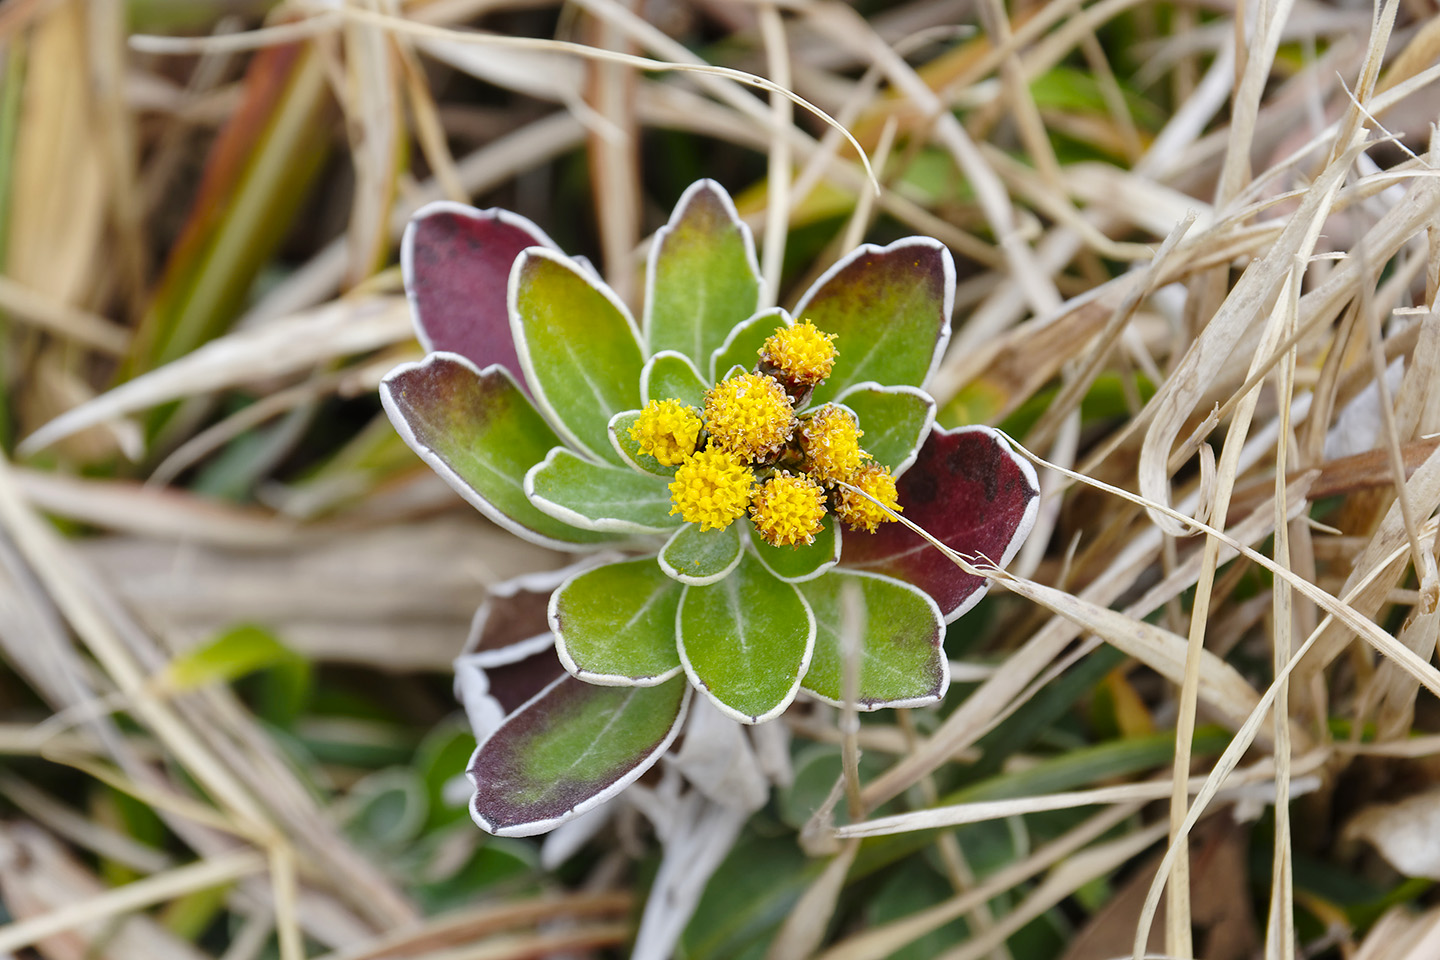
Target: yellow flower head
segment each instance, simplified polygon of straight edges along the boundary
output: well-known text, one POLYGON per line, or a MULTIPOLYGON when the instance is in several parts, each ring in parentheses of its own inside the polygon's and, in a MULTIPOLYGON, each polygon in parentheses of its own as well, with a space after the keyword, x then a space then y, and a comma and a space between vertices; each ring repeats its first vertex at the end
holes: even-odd
POLYGON ((707 429, 715 446, 743 461, 759 460, 777 451, 791 438, 796 421, 793 407, 782 386, 772 377, 751 373, 744 373, 718 383, 706 394, 704 411, 707 429))
POLYGON ((809 319, 791 327, 778 329, 764 344, 759 352, 763 362, 778 371, 781 376, 794 384, 812 386, 823 381, 830 375, 837 353, 834 343, 835 335, 821 332, 809 319))
POLYGON ((808 477, 780 471, 758 488, 753 497, 750 514, 757 530, 766 541, 775 546, 792 546, 812 543, 816 534, 822 529, 826 508, 823 489, 808 477))
POLYGON ((669 487, 673 503, 670 515, 680 514, 684 521, 701 524, 701 530, 723 529, 744 514, 750 499, 750 489, 755 476, 749 468, 713 446, 685 458, 669 487))
POLYGON ((694 410, 675 399, 650 400, 630 429, 629 435, 643 453, 652 456, 662 465, 673 466, 681 464, 687 456, 694 452, 702 422, 694 410))
POLYGON ((859 447, 859 437, 863 435, 854 417, 844 409, 833 405, 824 405, 800 429, 801 444, 804 452, 806 472, 822 483, 829 484, 850 478, 870 456, 859 447))
MULTIPOLYGON (((873 533, 879 523, 894 519, 873 501, 842 486, 836 491, 836 514, 849 525, 852 530, 863 529, 873 533)), ((904 509, 897 503, 897 492, 895 480, 886 467, 875 463, 869 463, 859 469, 847 482, 865 492, 898 514, 904 509)))

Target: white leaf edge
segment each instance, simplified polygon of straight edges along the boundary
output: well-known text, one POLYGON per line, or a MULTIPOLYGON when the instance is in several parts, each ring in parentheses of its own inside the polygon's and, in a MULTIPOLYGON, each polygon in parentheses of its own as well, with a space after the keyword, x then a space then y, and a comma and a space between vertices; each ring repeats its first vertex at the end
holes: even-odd
POLYGON ((742 332, 747 332, 751 326, 768 317, 773 317, 780 321, 775 329, 793 327, 794 323, 792 316, 781 307, 771 307, 759 311, 734 326, 721 345, 713 351, 709 360, 709 371, 712 383, 718 380, 718 366, 720 359, 733 345, 742 332))
POLYGON ((891 394, 910 394, 923 400, 927 406, 927 415, 918 440, 909 456, 890 472, 897 479, 918 460, 919 451, 934 428, 938 402, 922 388, 909 385, 883 385, 873 381, 863 381, 847 386, 832 402, 843 406, 847 397, 854 393, 869 391, 891 394))
MULTIPOLYGON (((679 664, 659 674, 640 677, 617 674, 604 674, 586 670, 580 667, 571 654, 559 623, 559 602, 564 591, 579 578, 609 565, 605 564, 578 571, 568 578, 552 592, 547 607, 547 622, 554 639, 557 655, 566 671, 580 681, 602 686, 650 687, 659 685, 679 675, 681 668, 679 664)), ((619 562, 650 562, 655 560, 654 556, 635 558, 629 558, 619 562)))
MULTIPOLYGON (((734 571, 741 561, 745 552, 745 545, 741 542, 733 558, 724 569, 712 575, 701 577, 693 576, 682 572, 669 563, 665 556, 669 547, 693 525, 687 523, 676 530, 658 554, 657 563, 667 576, 683 584, 695 586, 705 586, 718 582, 734 571)), ((743 531, 737 531, 736 537, 744 537, 743 531)))
POLYGON ((586 552, 604 548, 605 544, 580 544, 559 540, 536 531, 511 518, 483 496, 427 445, 419 441, 399 407, 391 388, 391 382, 398 376, 442 361, 458 363, 480 378, 496 372, 504 376, 519 393, 524 394, 512 374, 501 364, 491 364, 482 371, 469 359, 462 355, 444 351, 435 351, 418 361, 402 363, 388 371, 378 387, 382 405, 393 426, 404 442, 449 486, 460 496, 498 526, 528 542, 565 552, 586 552))
POLYGON ((794 584, 806 582, 817 578, 832 570, 839 564, 842 554, 843 535, 839 518, 833 514, 829 514, 834 536, 834 548, 831 558, 821 563, 816 569, 798 577, 787 576, 775 570, 768 564, 756 541, 758 534, 752 529, 748 529, 745 533, 748 549, 766 571, 783 582, 794 584))
MULTIPOLYGON (((675 530, 674 526, 655 527, 619 518, 606 517, 590 518, 535 492, 535 477, 563 455, 574 457, 581 462, 592 466, 629 474, 623 466, 587 461, 572 450, 562 447, 555 447, 547 454, 546 458, 529 469, 524 479, 524 491, 527 498, 541 511, 555 518, 580 529, 607 532, 634 534, 667 534, 675 530)), ((658 481, 663 479, 655 475, 642 472, 646 476, 652 477, 658 481)))
POLYGON ((573 274, 598 293, 616 309, 624 320, 643 362, 646 355, 634 319, 629 310, 608 285, 576 264, 572 258, 548 247, 529 247, 519 254, 512 265, 507 288, 507 311, 517 355, 537 408, 560 437, 577 450, 588 455, 597 462, 615 464, 608 451, 594 449, 583 441, 558 414, 534 368, 524 327, 525 321, 520 317, 518 308, 519 282, 527 264, 533 259, 548 260, 573 274))
MULTIPOLYGON (((884 709, 921 707, 934 705, 943 701, 951 682, 950 662, 944 651, 945 627, 946 623, 935 600, 926 592, 908 582, 887 575, 861 570, 842 570, 835 573, 840 576, 851 576, 877 580, 897 585, 919 596, 930 608, 939 627, 938 642, 934 648, 934 653, 940 664, 940 682, 937 693, 928 696, 870 703, 857 702, 854 707, 861 712, 872 712, 884 709)), ((802 694, 809 699, 838 707, 845 707, 844 701, 831 698, 803 686, 802 677, 802 694)))
MULTIPOLYGON (((751 230, 739 216, 731 197, 722 185, 710 178, 702 178, 689 185, 678 200, 667 223, 656 231, 647 255, 641 328, 642 334, 640 341, 646 350, 652 349, 650 338, 657 264, 667 238, 677 228, 694 197, 704 190, 714 194, 741 235, 748 265, 757 284, 757 303, 763 303, 765 282, 762 276, 751 230)), ((694 363, 702 362, 700 357, 692 358, 694 363)))
POLYGON ((697 407, 703 406, 703 395, 709 387, 701 374, 688 356, 673 350, 663 350, 652 355, 645 362, 640 375, 639 388, 642 402, 647 403, 652 400, 679 399, 688 406, 697 407), (676 398, 651 394, 650 383, 656 362, 662 359, 680 360, 693 376, 702 396, 701 404, 692 404, 681 398, 676 398))
POLYGON ((783 698, 775 706, 763 713, 755 716, 745 714, 719 700, 700 679, 693 668, 686 649, 682 627, 685 602, 692 588, 687 585, 683 589, 676 616, 676 629, 677 647, 683 668, 691 686, 699 691, 725 715, 745 725, 761 724, 778 717, 787 709, 797 696, 803 677, 808 671, 813 654, 817 629, 815 617, 807 600, 794 584, 777 580, 794 591, 805 613, 808 623, 808 633, 804 653, 798 668, 796 678, 783 698))
MULTIPOLYGON (((474 792, 467 806, 473 822, 484 831, 494 836, 515 837, 532 836, 547 832, 609 801, 635 782, 665 754, 683 727, 694 688, 687 686, 682 695, 679 709, 670 729, 654 750, 612 784, 578 803, 568 811, 556 817, 496 828, 476 809, 474 792)), ((479 753, 512 719, 530 708, 560 684, 574 678, 567 673, 553 681, 518 708, 486 738, 478 743, 467 764, 466 775, 478 788, 478 783, 473 772, 479 753)))
POLYGON ((428 354, 438 352, 425 326, 415 293, 414 246, 416 233, 424 220, 439 214, 453 214, 473 220, 496 220, 527 233, 535 242, 534 246, 544 247, 560 253, 561 249, 540 227, 526 217, 502 208, 480 209, 470 205, 447 200, 429 202, 418 209, 411 217, 402 236, 400 258, 404 287, 418 341, 428 354))
POLYGON ((660 473, 647 469, 629 454, 619 440, 617 425, 622 417, 638 416, 641 410, 629 410, 617 413, 612 417, 607 425, 607 432, 612 446, 616 451, 626 466, 644 475, 668 480, 673 478, 675 468, 663 468, 670 472, 660 473))
POLYGON ((804 320, 804 310, 814 298, 838 273, 863 256, 891 253, 907 246, 920 246, 940 251, 943 276, 942 323, 932 354, 930 365, 922 381, 922 385, 929 382, 936 372, 947 347, 952 333, 951 319, 954 308, 956 276, 953 258, 946 246, 937 239, 917 235, 899 239, 883 247, 868 243, 862 244, 838 260, 820 276, 800 298, 792 312, 792 316, 804 320))

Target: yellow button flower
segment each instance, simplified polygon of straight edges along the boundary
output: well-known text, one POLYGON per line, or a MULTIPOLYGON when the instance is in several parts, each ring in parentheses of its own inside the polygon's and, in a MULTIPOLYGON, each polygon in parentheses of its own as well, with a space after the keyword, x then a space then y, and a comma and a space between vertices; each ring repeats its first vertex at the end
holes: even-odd
POLYGON ((673 466, 681 464, 687 456, 694 453, 702 422, 694 410, 675 399, 651 400, 630 428, 629 435, 643 453, 652 456, 662 465, 673 466))
POLYGON ((775 546, 791 546, 813 543, 815 535, 822 529, 826 508, 824 490, 808 477, 780 471, 757 490, 753 498, 750 515, 757 530, 766 541, 775 546))
POLYGON ((749 468, 713 446, 687 457, 677 470, 674 481, 669 485, 673 503, 670 515, 679 514, 685 522, 699 523, 702 530, 723 529, 745 513, 750 500, 750 489, 754 481, 754 474, 749 468))
POLYGON ((796 422, 793 406, 781 385, 772 377, 746 372, 721 382, 706 393, 704 413, 707 429, 715 446, 743 461, 760 460, 777 452, 791 438, 796 422))
POLYGON ((813 386, 823 381, 830 375, 837 353, 834 343, 835 335, 822 332, 809 319, 791 327, 779 329, 764 344, 759 352, 763 362, 792 383, 804 386, 813 386))
POLYGON ((850 478, 870 456, 859 447, 859 437, 863 435, 855 419, 848 411, 833 405, 824 405, 800 427, 800 437, 805 459, 806 472, 818 481, 827 485, 850 478))
MULTIPOLYGON (((862 529, 873 533, 879 523, 894 520, 879 505, 862 495, 842 486, 836 491, 835 504, 837 516, 848 524, 852 530, 862 529)), ((903 512, 897 501, 897 490, 895 480, 886 467, 875 463, 869 463, 859 469, 847 482, 879 501, 896 513, 903 512)))

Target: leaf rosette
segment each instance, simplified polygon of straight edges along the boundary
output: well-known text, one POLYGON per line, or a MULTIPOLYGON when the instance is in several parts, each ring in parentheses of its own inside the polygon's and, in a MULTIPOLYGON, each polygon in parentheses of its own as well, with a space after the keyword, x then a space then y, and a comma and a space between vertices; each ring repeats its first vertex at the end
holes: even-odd
POLYGON ((830 703, 842 700, 842 635, 858 639, 858 705, 865 710, 936 703, 949 687, 944 625, 977 603, 987 588, 875 504, 883 501, 957 552, 1007 563, 1033 524, 1038 495, 1033 471, 989 428, 936 429, 934 400, 923 390, 948 341, 955 268, 944 245, 923 236, 860 247, 827 270, 789 311, 765 308, 751 234, 720 185, 704 179, 689 188, 650 247, 640 322, 585 262, 565 256, 533 223, 508 212, 434 203, 418 213, 404 236, 401 267, 426 358, 391 371, 380 388, 384 408, 407 443, 463 497, 500 526, 531 542, 566 551, 614 550, 613 560, 582 565, 553 589, 526 654, 552 640, 565 672, 516 709, 481 744, 472 765, 477 823, 497 833, 539 833, 613 795, 655 762, 679 730, 693 687, 726 715, 746 725, 777 718, 801 692, 830 703), (840 596, 851 584, 862 600, 863 622, 842 624, 840 596))

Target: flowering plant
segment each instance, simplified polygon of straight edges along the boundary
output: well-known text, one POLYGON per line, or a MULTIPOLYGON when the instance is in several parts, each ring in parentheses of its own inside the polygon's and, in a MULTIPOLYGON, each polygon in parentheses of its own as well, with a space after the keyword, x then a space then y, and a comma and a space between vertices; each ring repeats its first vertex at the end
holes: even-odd
POLYGON ((935 703, 949 686, 944 625, 977 603, 986 586, 889 516, 897 510, 957 551, 1006 563, 1032 525, 1038 497, 1033 472, 988 428, 934 429, 935 402, 922 388, 948 342, 955 272, 948 250, 928 237, 860 247, 821 276, 791 312, 761 308, 762 286, 749 231, 718 184, 702 180, 688 189, 650 247, 640 324, 586 262, 564 256, 534 224, 508 212, 435 203, 416 214, 402 244, 404 279, 427 358, 395 368, 381 385, 382 402, 400 434, 451 486, 492 520, 526 540, 568 551, 620 550, 567 576, 548 597, 548 633, 494 644, 491 663, 511 662, 553 642, 565 671, 516 708, 478 748, 471 767, 474 818, 486 830, 515 836, 542 832, 606 800, 651 767, 679 732, 693 689, 741 724, 760 723, 780 715, 801 691, 830 703, 842 700, 840 592, 853 583, 863 601, 864 622, 845 626, 858 640, 858 705, 862 709, 935 703))

